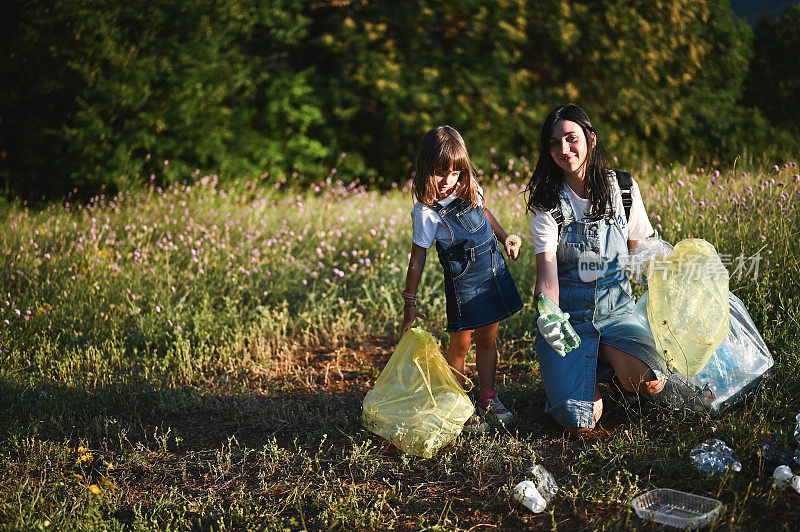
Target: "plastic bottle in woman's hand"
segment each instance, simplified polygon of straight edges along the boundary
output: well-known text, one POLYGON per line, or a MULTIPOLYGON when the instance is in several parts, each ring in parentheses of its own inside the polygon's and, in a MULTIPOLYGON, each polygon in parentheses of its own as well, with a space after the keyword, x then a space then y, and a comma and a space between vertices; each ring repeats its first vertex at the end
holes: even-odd
POLYGON ((537 324, 543 336, 550 344, 562 357, 579 346, 581 341, 579 336, 569 322, 569 314, 563 312, 555 303, 540 292, 536 295, 536 300, 539 316, 537 324))

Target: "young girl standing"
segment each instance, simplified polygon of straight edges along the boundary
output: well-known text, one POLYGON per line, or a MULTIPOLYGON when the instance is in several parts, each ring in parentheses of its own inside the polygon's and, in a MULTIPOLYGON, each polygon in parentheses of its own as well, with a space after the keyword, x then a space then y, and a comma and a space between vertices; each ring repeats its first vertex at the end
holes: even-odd
POLYGON ((629 174, 607 169, 597 133, 584 110, 573 103, 554 109, 547 117, 541 131, 539 160, 526 190, 537 270, 535 294, 542 293, 570 315, 570 322, 581 339, 580 346, 566 354, 560 322, 549 324, 541 316, 537 322, 536 350, 548 402, 545 410, 572 433, 591 430, 602 414, 602 402, 597 385, 598 364, 614 372, 621 386, 632 393, 656 394, 665 386, 666 363, 655 347, 652 334, 632 316, 634 304, 630 283, 621 264, 631 248, 653 233, 638 187, 629 174))
MULTIPOLYGON (((517 235, 508 236, 484 203, 482 189, 478 186, 464 141, 459 133, 449 126, 437 126, 426 133, 419 148, 414 181, 414 193, 417 201, 411 213, 413 224, 412 248, 403 298, 405 302, 401 333, 405 333, 417 317, 426 318, 417 308, 417 290, 426 260, 427 251, 435 242, 438 257, 444 271, 447 323, 450 340, 446 355, 447 362, 458 372, 457 377, 463 383, 459 374, 464 372, 464 362, 474 333, 476 349, 476 365, 480 381, 478 407, 483 414, 494 416, 503 423, 514 417, 498 398, 494 386, 497 359, 496 340, 499 322, 522 309, 522 301, 498 246, 498 240, 503 244, 510 258, 517 260, 521 241, 517 235)), ((483 430, 486 425, 479 417, 472 417, 464 427, 473 430, 483 430)))

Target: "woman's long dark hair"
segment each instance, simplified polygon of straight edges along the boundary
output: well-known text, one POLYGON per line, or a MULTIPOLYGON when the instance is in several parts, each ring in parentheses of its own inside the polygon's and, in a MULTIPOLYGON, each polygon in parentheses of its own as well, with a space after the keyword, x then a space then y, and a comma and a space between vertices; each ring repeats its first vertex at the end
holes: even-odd
POLYGON ((605 215, 610 195, 610 186, 603 148, 598 136, 585 111, 577 105, 572 103, 555 108, 547 117, 541 129, 539 157, 533 174, 524 191, 527 196, 527 211, 530 212, 535 207, 542 210, 550 210, 559 204, 559 190, 564 180, 563 171, 551 157, 550 142, 553 128, 561 120, 574 122, 581 127, 586 138, 587 146, 585 181, 586 192, 591 203, 590 217, 596 219, 605 215), (596 140, 592 144, 592 134, 596 140))

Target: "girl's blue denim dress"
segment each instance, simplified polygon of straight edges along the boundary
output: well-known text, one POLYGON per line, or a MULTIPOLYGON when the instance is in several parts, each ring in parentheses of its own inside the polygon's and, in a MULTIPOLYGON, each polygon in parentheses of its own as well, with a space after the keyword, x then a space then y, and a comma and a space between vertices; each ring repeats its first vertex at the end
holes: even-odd
POLYGON ((523 305, 515 284, 498 244, 497 240, 482 207, 471 208, 464 200, 457 198, 445 207, 435 202, 433 207, 441 217, 451 234, 451 244, 446 248, 437 241, 436 247, 439 259, 444 271, 447 321, 447 332, 454 332, 477 329, 500 321, 519 311, 523 305))
POLYGON ((593 413, 594 392, 597 379, 598 352, 600 343, 611 345, 638 358, 651 368, 658 379, 664 378, 667 369, 663 358, 656 349, 652 334, 632 317, 635 301, 629 280, 619 260, 628 255, 627 240, 619 224, 627 222, 620 216, 615 217, 610 204, 604 219, 578 223, 562 185, 560 201, 564 222, 558 241, 557 258, 560 309, 570 314, 570 322, 582 340, 580 346, 563 357, 559 356, 537 330, 535 344, 547 398, 546 410, 563 426, 587 428, 594 426, 593 413))

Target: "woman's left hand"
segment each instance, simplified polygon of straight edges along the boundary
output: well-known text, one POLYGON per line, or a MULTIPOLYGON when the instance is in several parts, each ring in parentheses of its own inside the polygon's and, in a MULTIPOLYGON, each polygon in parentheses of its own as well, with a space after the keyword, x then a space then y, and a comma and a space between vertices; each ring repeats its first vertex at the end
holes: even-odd
POLYGON ((504 244, 507 255, 512 259, 516 261, 519 257, 521 245, 521 238, 517 235, 509 235, 506 239, 504 244))

